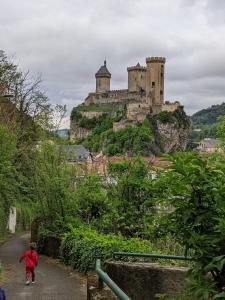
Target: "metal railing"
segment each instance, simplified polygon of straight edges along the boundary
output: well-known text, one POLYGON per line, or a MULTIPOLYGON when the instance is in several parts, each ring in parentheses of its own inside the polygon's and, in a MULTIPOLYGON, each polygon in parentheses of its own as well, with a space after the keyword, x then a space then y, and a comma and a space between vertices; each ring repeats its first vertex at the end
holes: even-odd
MULTIPOLYGON (((108 275, 108 274, 104 272, 101 268, 101 260, 97 258, 96 263, 96 272, 98 275, 101 281, 108 285, 109 287, 115 294, 120 300, 131 300, 119 287, 108 275)), ((127 256, 134 257, 149 258, 158 259, 179 260, 189 261, 193 260, 193 258, 188 256, 181 256, 163 255, 155 254, 139 253, 119 252, 114 252, 113 255, 114 258, 119 257, 129 257, 127 256)))
POLYGON ((96 262, 96 272, 101 280, 106 284, 109 286, 109 287, 120 300, 131 300, 118 286, 108 275, 108 274, 104 272, 101 268, 101 263, 100 259, 97 259, 96 262))
POLYGON ((119 256, 126 257, 130 256, 131 257, 136 257, 151 258, 160 259, 177 260, 182 260, 189 261, 193 260, 193 258, 188 256, 180 256, 164 255, 154 254, 138 253, 120 252, 114 252, 113 254, 114 258, 119 256))

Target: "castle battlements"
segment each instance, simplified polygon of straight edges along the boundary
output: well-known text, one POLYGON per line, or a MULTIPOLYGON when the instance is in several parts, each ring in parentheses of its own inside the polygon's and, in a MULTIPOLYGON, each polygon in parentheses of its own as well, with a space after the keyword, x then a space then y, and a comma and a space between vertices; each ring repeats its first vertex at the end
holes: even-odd
POLYGON ((136 66, 132 66, 127 68, 128 73, 130 71, 136 70, 143 71, 145 72, 147 69, 146 67, 142 66, 138 63, 136 66))
POLYGON ((146 63, 155 62, 161 63, 165 63, 166 62, 166 58, 164 57, 147 57, 146 59, 146 63))
POLYGON ((139 104, 143 103, 142 112, 144 111, 146 105, 153 109, 150 110, 157 113, 163 110, 167 110, 171 111, 176 109, 179 104, 177 103, 169 104, 164 102, 164 80, 165 70, 164 66, 166 61, 165 57, 146 57, 146 66, 141 66, 138 62, 137 65, 127 67, 128 81, 128 89, 110 90, 111 74, 108 69, 105 60, 104 63, 95 74, 96 80, 96 91, 89 94, 85 101, 85 105, 96 104, 103 104, 116 103, 127 104, 132 103, 131 110, 135 107, 136 112, 140 108, 139 104), (133 103, 137 103, 138 105, 134 107, 133 103))

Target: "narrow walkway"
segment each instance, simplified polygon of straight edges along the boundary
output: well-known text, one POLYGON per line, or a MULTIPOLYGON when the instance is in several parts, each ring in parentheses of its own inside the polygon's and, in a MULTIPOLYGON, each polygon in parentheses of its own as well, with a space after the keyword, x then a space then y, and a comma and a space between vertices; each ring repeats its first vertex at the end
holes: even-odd
POLYGON ((85 284, 68 272, 54 263, 49 259, 45 257, 40 257, 38 266, 36 270, 36 283, 25 287, 24 280, 24 263, 19 264, 18 258, 27 247, 29 235, 24 235, 20 236, 13 236, 4 244, 0 248, 0 260, 7 271, 8 269, 10 273, 9 278, 3 285, 8 300, 25 300, 29 299, 36 300, 86 300, 85 289, 86 291, 85 284))

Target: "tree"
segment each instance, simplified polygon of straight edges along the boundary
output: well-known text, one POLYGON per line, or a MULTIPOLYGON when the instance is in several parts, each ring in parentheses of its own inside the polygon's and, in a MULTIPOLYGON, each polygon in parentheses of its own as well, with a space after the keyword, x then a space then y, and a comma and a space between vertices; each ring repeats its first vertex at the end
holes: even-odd
POLYGON ((125 160, 117 163, 111 163, 109 169, 109 173, 112 178, 114 178, 108 188, 108 197, 116 209, 118 215, 115 215, 115 211, 113 211, 114 217, 113 215, 114 220, 112 220, 114 228, 125 236, 143 236, 147 225, 145 222, 146 216, 148 216, 148 222, 151 222, 151 218, 154 213, 154 205, 152 199, 152 181, 149 177, 147 168, 144 161, 140 158, 136 158, 130 161, 125 160))
POLYGON ((6 94, 11 97, 5 98, 1 98, 0 105, 1 115, 1 119, 3 119, 6 126, 16 134, 17 138, 18 158, 21 160, 26 154, 30 152, 36 142, 44 132, 43 130, 56 130, 65 114, 66 109, 65 106, 57 105, 54 107, 50 105, 49 100, 41 88, 41 84, 42 80, 40 75, 35 78, 30 77, 29 71, 24 73, 19 70, 18 66, 9 60, 5 54, 1 52, 0 59, 0 82, 4 89, 6 94))
POLYGON ((202 157, 195 153, 179 153, 173 156, 167 157, 172 163, 166 172, 164 172, 158 182, 161 192, 160 196, 162 205, 172 208, 162 217, 162 221, 165 226, 165 234, 172 233, 174 237, 186 250, 185 254, 191 253, 195 261, 194 265, 189 274, 191 282, 191 289, 194 295, 199 299, 209 299, 209 297, 224 298, 224 294, 223 289, 225 285, 225 236, 224 238, 225 226, 225 158, 217 154, 207 157, 202 157), (207 275, 211 272, 211 278, 207 275))
POLYGON ((14 164, 13 164, 16 152, 16 137, 5 128, 4 126, 0 125, 0 220, 1 218, 0 227, 0 236, 5 233, 11 205, 14 205, 18 195, 18 189, 16 171, 14 164))
POLYGON ((218 119, 217 131, 217 135, 221 140, 225 141, 225 116, 220 116, 218 119))

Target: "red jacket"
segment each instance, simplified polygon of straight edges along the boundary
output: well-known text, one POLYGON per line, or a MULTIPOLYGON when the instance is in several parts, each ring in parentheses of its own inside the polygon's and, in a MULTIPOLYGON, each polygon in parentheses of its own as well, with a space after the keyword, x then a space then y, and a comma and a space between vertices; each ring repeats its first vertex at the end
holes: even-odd
POLYGON ((20 262, 25 258, 26 263, 26 267, 31 268, 35 268, 37 266, 38 262, 38 255, 36 251, 32 250, 28 250, 26 251, 20 256, 19 260, 20 262))

